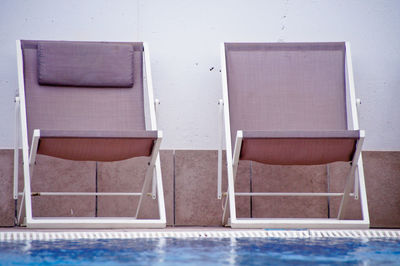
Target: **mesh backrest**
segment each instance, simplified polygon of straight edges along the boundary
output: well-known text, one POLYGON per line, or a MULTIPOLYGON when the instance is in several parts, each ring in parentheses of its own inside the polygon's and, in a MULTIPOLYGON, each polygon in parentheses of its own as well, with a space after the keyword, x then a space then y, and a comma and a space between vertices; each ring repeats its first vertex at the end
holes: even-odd
POLYGON ((237 130, 340 130, 347 129, 346 112, 345 73, 345 43, 228 43, 225 44, 231 129, 233 143, 237 130))
POLYGON ((134 85, 130 88, 105 88, 58 86, 41 86, 38 82, 37 41, 22 41, 26 105, 29 141, 31 141, 32 133, 34 129, 60 130, 122 131, 137 130, 145 130, 142 64, 143 52, 143 43, 122 43, 134 47, 134 52, 133 56, 134 64, 133 68, 134 72, 134 85))

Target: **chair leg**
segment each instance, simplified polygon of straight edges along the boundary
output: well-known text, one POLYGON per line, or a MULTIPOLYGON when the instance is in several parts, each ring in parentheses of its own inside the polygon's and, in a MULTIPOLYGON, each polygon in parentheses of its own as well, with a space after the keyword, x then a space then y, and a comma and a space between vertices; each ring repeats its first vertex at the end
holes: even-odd
POLYGON ((222 126, 223 122, 223 101, 221 98, 218 103, 219 107, 218 122, 218 136, 219 140, 218 155, 218 168, 217 191, 217 197, 218 199, 222 199, 222 159, 223 139, 223 130, 222 126))
MULTIPOLYGON (((36 158, 37 151, 39 139, 40 139, 40 130, 34 130, 30 152, 29 157, 28 156, 28 150, 27 148, 23 149, 23 155, 24 177, 24 194, 23 198, 25 198, 26 219, 29 221, 32 219, 32 215, 31 192, 31 185, 30 181, 33 174, 33 170, 36 158)), ((18 221, 20 220, 20 216, 19 214, 18 221)), ((21 203, 21 207, 20 207, 22 210, 22 201, 21 203)))
POLYGON ((19 167, 19 138, 20 130, 19 126, 20 120, 19 121, 20 110, 19 97, 15 97, 15 132, 14 153, 14 158, 13 187, 13 197, 15 204, 15 224, 18 224, 18 215, 17 217, 18 209, 18 201, 19 193, 18 189, 19 167))
POLYGON ((362 156, 360 153, 360 156, 358 160, 358 177, 359 191, 359 195, 361 207, 362 214, 363 220, 367 222, 369 224, 370 222, 368 206, 366 190, 364 173, 362 156))
POLYGON ((36 129, 33 134, 31 147, 30 152, 29 161, 30 175, 32 178, 33 172, 33 170, 36 160, 37 151, 40 137, 40 130, 36 129))
POLYGON ((32 214, 31 193, 31 180, 30 173, 28 149, 27 146, 23 149, 23 161, 24 181, 24 189, 25 207, 26 219, 29 223, 32 218, 32 214))
POLYGON ((156 191, 157 183, 156 171, 154 167, 153 171, 152 186, 152 191, 151 193, 152 199, 156 199, 156 195, 157 195, 156 191))
MULTIPOLYGON (((222 223, 223 225, 227 225, 228 223, 228 219, 229 213, 228 204, 229 200, 228 191, 226 194, 226 199, 224 204, 223 202, 223 208, 222 223)), ((228 179, 229 181, 229 176, 228 179)))
POLYGON ((146 194, 146 192, 148 188, 153 175, 152 174, 154 170, 154 162, 153 164, 149 163, 149 165, 147 169, 144 182, 142 187, 141 194, 139 200, 135 217, 137 219, 140 212, 141 207, 143 199, 146 194))
POLYGON ((19 139, 18 137, 21 133, 22 145, 22 158, 23 168, 24 184, 24 188, 17 220, 18 225, 20 220, 24 203, 25 203, 25 208, 26 218, 27 222, 30 222, 32 218, 31 191, 31 177, 33 170, 33 166, 31 158, 35 159, 39 137, 40 137, 40 131, 34 132, 33 137, 31 152, 29 156, 29 151, 27 131, 26 120, 25 106, 23 100, 21 104, 20 97, 16 97, 16 138, 14 156, 14 197, 18 198, 19 194, 18 189, 18 174, 19 152, 18 153, 19 145, 19 139), (21 127, 19 127, 19 123, 21 123, 21 127))
POLYGON ((165 207, 164 194, 163 187, 162 176, 160 160, 160 155, 158 155, 156 159, 155 167, 156 177, 157 187, 156 185, 157 191, 158 205, 159 213, 159 217, 162 223, 166 224, 166 218, 165 207))
POLYGON ((338 214, 338 219, 344 219, 345 211, 347 207, 348 203, 347 205, 350 196, 350 192, 353 179, 352 177, 354 177, 358 162, 361 155, 361 150, 364 139, 364 138, 363 134, 357 142, 356 146, 356 150, 353 156, 353 159, 351 163, 351 168, 349 173, 346 179, 346 182, 343 196, 341 202, 338 214))
POLYGON ((140 211, 143 199, 146 194, 146 192, 150 183, 150 181, 153 177, 155 164, 159 155, 159 150, 161 142, 161 138, 158 138, 155 142, 150 159, 149 165, 146 172, 144 182, 142 188, 141 194, 139 200, 135 217, 138 218, 140 211))
POLYGON ((22 196, 19 208, 18 215, 16 219, 16 225, 20 225, 21 215, 22 217, 22 212, 24 204, 25 200, 24 202, 25 196, 25 191, 24 189, 22 196))
POLYGON ((350 192, 353 179, 352 177, 354 177, 356 167, 357 167, 355 162, 353 162, 349 173, 346 178, 346 182, 345 187, 340 206, 337 219, 344 219, 345 211, 348 204, 348 201, 350 197, 350 192))
POLYGON ((236 215, 235 196, 234 188, 237 172, 238 165, 239 161, 239 157, 241 149, 243 137, 243 132, 238 130, 235 143, 235 151, 234 149, 233 159, 229 159, 227 155, 228 179, 228 190, 227 195, 228 197, 225 203, 222 220, 223 224, 226 225, 228 221, 227 220, 228 215, 227 214, 227 205, 229 200, 230 213, 231 219, 236 219, 236 215))

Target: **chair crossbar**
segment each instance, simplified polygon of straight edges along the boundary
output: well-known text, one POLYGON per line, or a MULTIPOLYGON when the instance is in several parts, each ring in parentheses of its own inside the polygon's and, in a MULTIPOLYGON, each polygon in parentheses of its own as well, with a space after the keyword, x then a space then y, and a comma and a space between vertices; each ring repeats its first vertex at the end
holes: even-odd
MULTIPOLYGON (((343 196, 344 193, 323 193, 315 192, 316 193, 309 192, 311 193, 305 192, 300 193, 294 192, 286 192, 288 193, 274 192, 237 192, 236 191, 235 196, 307 196, 305 197, 314 196, 320 197, 323 196, 343 196)), ((352 195, 351 193, 350 196, 352 195)))
MULTIPOLYGON (((31 192, 31 196, 141 196, 142 194, 143 193, 137 192, 31 192)), ((19 195, 21 196, 25 193, 20 192, 19 195)), ((152 194, 150 193, 145 194, 151 196, 152 194)))

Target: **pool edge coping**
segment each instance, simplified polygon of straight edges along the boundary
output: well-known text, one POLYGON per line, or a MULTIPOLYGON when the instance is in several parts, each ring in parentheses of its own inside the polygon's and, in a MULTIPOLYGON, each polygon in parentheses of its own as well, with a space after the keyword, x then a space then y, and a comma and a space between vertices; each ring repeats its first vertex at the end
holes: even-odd
POLYGON ((136 231, 118 230, 81 231, 36 231, 12 230, 0 231, 0 241, 15 240, 63 240, 86 239, 124 239, 147 238, 400 238, 400 230, 381 230, 377 229, 371 230, 316 230, 312 229, 296 230, 232 230, 209 230, 205 229, 199 230, 167 230, 163 231, 145 230, 136 231))

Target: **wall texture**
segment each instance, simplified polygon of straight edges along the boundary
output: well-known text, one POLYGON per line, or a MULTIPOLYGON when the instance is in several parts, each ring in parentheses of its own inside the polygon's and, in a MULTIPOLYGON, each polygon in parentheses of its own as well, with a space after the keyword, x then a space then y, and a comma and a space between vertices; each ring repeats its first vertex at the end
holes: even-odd
POLYGON ((212 150, 217 149, 217 101, 221 96, 221 84, 219 56, 219 43, 223 41, 333 41, 346 40, 351 41, 357 94, 362 100, 360 108, 360 125, 368 132, 364 150, 400 151, 400 107, 397 103, 400 96, 400 48, 400 0, 367 0, 334 0, 330 1, 316 0, 233 1, 229 0, 216 1, 140 0, 75 0, 63 1, 41 0, 1 0, 0 5, 0 149, 12 148, 14 136, 14 113, 13 99, 17 86, 15 39, 29 39, 131 41, 143 40, 148 42, 151 50, 155 94, 161 101, 158 126, 164 131, 163 149, 212 150))

